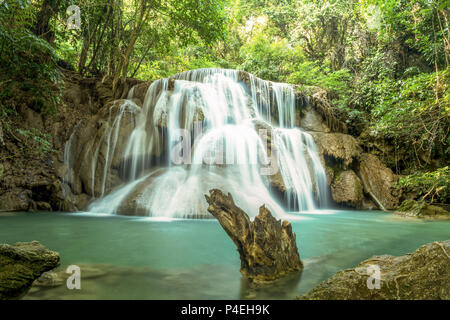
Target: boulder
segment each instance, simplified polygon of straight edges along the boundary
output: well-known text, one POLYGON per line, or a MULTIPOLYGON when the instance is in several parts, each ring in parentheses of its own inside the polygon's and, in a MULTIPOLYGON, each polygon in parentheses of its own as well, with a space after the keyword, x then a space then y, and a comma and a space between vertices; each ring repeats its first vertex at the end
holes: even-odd
POLYGON ((26 211, 30 208, 30 204, 32 196, 32 191, 20 188, 15 188, 9 190, 0 196, 0 211, 26 211))
POLYGON ((292 226, 287 220, 281 223, 273 217, 268 209, 264 205, 260 209, 259 214, 252 223, 247 214, 235 204, 231 194, 226 195, 219 190, 211 190, 209 196, 205 195, 206 199, 209 204, 208 210, 220 223, 237 247, 240 255, 241 263, 241 273, 248 278, 254 283, 261 283, 270 282, 293 272, 298 272, 303 269, 303 265, 300 259, 296 243, 296 235, 292 231, 292 226))
POLYGON ((398 181, 398 176, 393 173, 391 169, 387 168, 376 156, 365 153, 361 155, 360 162, 359 175, 363 183, 365 192, 370 195, 377 202, 382 206, 381 209, 392 210, 398 208, 400 195, 394 193, 392 188, 398 181))
POLYGON ((336 203, 345 205, 356 208, 361 208, 364 199, 363 190, 363 186, 361 181, 353 170, 349 170, 340 173, 336 176, 332 185, 331 189, 331 193, 333 198, 336 203))
POLYGON ((353 160, 359 157, 362 151, 358 141, 353 137, 347 134, 337 133, 311 132, 307 132, 312 135, 317 145, 319 153, 322 157, 330 158, 336 162, 341 162, 343 166, 343 169, 346 169, 352 164, 353 160))
POLYGON ((303 116, 300 120, 300 127, 304 130, 306 131, 321 132, 327 133, 331 131, 330 130, 327 126, 322 118, 322 116, 310 105, 303 112, 303 116))
POLYGON ((49 250, 37 241, 29 243, 17 243, 13 246, 5 244, 0 244, 0 300, 13 299, 17 299, 27 293, 34 281, 38 278, 45 272, 52 270, 60 265, 60 258, 58 253, 49 250))
POLYGON ((409 217, 425 219, 450 219, 450 212, 440 207, 428 204, 426 202, 422 201, 409 200, 405 200, 397 210, 394 214, 405 217, 409 217))
POLYGON ((310 292, 298 298, 305 300, 450 300, 450 240, 442 242, 436 242, 423 246, 411 254, 399 257, 389 256, 390 255, 376 256, 363 262, 353 269, 340 271, 329 279, 321 283, 310 292), (373 271, 378 269, 380 271, 379 284, 377 288, 373 271))
POLYGON ((128 98, 133 100, 133 102, 135 98, 136 100, 142 102, 139 104, 140 103, 136 103, 141 106, 145 99, 148 89, 150 86, 152 82, 144 82, 134 86, 130 91, 128 95, 128 98))

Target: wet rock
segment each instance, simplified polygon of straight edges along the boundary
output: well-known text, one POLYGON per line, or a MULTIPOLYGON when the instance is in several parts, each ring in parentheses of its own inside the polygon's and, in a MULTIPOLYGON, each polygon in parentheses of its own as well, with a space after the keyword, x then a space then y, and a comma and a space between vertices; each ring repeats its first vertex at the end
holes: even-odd
POLYGON ((57 287, 63 285, 66 281, 67 275, 65 278, 61 273, 61 272, 48 271, 48 272, 43 273, 38 279, 34 281, 33 286, 32 288, 39 287, 46 287, 44 288, 53 287, 57 287))
POLYGON ((70 153, 71 157, 70 162, 74 164, 70 174, 68 183, 75 194, 80 194, 83 190, 88 194, 94 194, 99 197, 104 191, 106 193, 116 186, 122 183, 117 170, 124 160, 125 150, 128 141, 125 137, 129 137, 136 124, 136 114, 140 112, 140 108, 136 105, 126 100, 119 100, 108 104, 99 111, 97 115, 88 121, 80 125, 76 130, 72 141, 72 145, 70 153))
POLYGON ((325 171, 327 179, 327 183, 330 187, 332 183, 334 181, 335 173, 333 169, 334 168, 328 167, 330 166, 325 166, 325 171))
POLYGON ((361 263, 355 268, 338 272, 329 279, 321 283, 307 294, 298 298, 308 300, 450 300, 450 240, 442 242, 436 242, 423 246, 411 254, 399 257, 386 255, 374 257, 361 263), (370 277, 377 268, 381 271, 379 289, 375 287, 376 283, 370 277), (373 289, 369 289, 368 282, 370 283, 373 289))
POLYGON ((9 190, 0 196, 0 211, 28 211, 31 201, 31 197, 32 195, 31 190, 27 190, 20 188, 13 188, 15 189, 9 190))
POLYGON ((326 133, 330 132, 330 130, 327 126, 322 118, 322 117, 312 106, 308 106, 303 112, 303 116, 300 121, 300 126, 303 130, 307 131, 322 132, 326 133))
MULTIPOLYGON (((319 154, 323 157, 331 158, 336 162, 341 162, 343 166, 343 169, 347 169, 354 160, 359 157, 362 151, 358 141, 353 137, 349 135, 340 133, 309 132, 313 137, 318 147, 319 154)), ((332 165, 336 165, 333 162, 332 165)))
POLYGON ((400 216, 427 219, 450 219, 450 212, 440 207, 428 204, 426 202, 422 201, 409 200, 405 200, 397 210, 395 214, 400 216))
MULTIPOLYGON (((150 86, 152 82, 145 82, 134 86, 130 91, 128 98, 133 99, 137 99, 143 103, 145 101, 145 97, 150 86)), ((140 104, 141 106, 143 105, 141 104, 140 104)))
POLYGON ((378 208, 375 202, 369 199, 365 198, 364 198, 361 209, 366 210, 377 210, 378 208))
POLYGON ((217 218, 224 229, 236 245, 240 254, 241 264, 241 273, 255 283, 260 283, 269 282, 275 280, 293 272, 297 272, 303 270, 303 265, 300 259, 296 243, 296 235, 292 231, 292 226, 287 220, 281 223, 273 217, 268 209, 264 205, 260 209, 259 215, 251 222, 247 214, 238 207, 235 204, 231 194, 226 195, 219 190, 211 190, 209 196, 205 195, 206 199, 209 204, 208 210, 213 216, 217 218))
POLYGON ((33 283, 33 281, 40 277, 44 272, 49 271, 60 265, 60 258, 58 253, 49 250, 38 242, 34 241, 30 243, 17 243, 13 246, 5 244, 0 244, 0 300, 11 299, 16 299, 26 294, 33 283))
POLYGON ((398 182, 398 176, 393 173, 391 169, 387 168, 376 156, 365 153, 361 155, 359 174, 363 183, 365 192, 372 196, 373 200, 380 203, 386 210, 391 210, 398 208, 400 195, 394 193, 392 187, 398 182))
POLYGON ((331 189, 331 193, 333 198, 336 203, 341 204, 347 205, 351 207, 357 208, 361 208, 363 201, 364 197, 363 192, 363 187, 362 183, 354 171, 350 170, 339 173, 337 176, 336 176, 332 185, 331 189))
POLYGON ((37 210, 44 211, 52 211, 52 206, 47 202, 42 201, 38 201, 37 203, 36 201, 36 206, 37 210))

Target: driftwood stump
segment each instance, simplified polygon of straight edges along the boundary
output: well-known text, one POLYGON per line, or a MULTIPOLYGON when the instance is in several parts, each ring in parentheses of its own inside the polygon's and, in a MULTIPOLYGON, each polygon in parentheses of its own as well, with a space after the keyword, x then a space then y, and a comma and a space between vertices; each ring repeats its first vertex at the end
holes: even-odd
POLYGON ((236 206, 231 194, 225 195, 221 190, 211 190, 209 196, 205 195, 207 201, 209 205, 208 211, 217 219, 236 245, 241 258, 241 273, 254 282, 261 283, 273 281, 290 273, 301 271, 303 267, 298 251, 296 243, 296 235, 292 231, 292 225, 287 221, 283 221, 282 223, 274 218, 269 210, 264 205, 260 209, 259 214, 252 223, 249 217, 243 210, 236 206))

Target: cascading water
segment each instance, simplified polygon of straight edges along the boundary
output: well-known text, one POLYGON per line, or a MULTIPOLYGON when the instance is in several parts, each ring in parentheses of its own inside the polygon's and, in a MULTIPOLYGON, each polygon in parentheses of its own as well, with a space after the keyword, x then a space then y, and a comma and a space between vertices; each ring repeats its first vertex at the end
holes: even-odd
MULTIPOLYGON (((277 216, 282 216, 285 212, 269 187, 272 175, 281 175, 286 191, 285 196, 289 211, 312 211, 325 206, 328 195, 325 172, 320 160, 312 137, 295 126, 295 96, 293 88, 289 85, 265 81, 248 74, 233 70, 201 69, 187 72, 154 82, 148 89, 142 109, 135 105, 132 101, 126 100, 102 137, 107 144, 103 177, 99 178, 93 173, 92 190, 100 183, 101 198, 92 203, 88 210, 94 212, 119 213, 127 197, 133 197, 133 205, 142 209, 150 216, 173 217, 208 217, 207 206, 204 196, 211 189, 216 188, 231 192, 237 204, 251 215, 257 214, 259 207, 264 204, 277 216), (105 196, 105 181, 112 159, 117 157, 116 148, 118 139, 126 140, 120 169, 127 182, 105 196), (134 112, 136 121, 130 136, 119 136, 119 129, 124 112, 134 112), (153 159, 156 153, 163 162, 156 167, 153 159), (243 73, 249 78, 240 79, 243 73), (270 136, 269 142, 264 138, 270 136)), ((91 169, 95 172, 99 151, 94 151, 91 169)), ((134 88, 127 97, 132 100, 134 88)))

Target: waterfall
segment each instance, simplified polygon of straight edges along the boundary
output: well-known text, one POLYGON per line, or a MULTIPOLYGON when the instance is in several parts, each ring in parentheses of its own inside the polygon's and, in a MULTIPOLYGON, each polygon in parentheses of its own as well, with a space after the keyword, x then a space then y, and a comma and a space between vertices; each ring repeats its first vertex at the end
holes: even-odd
MULTIPOLYGON (((312 136, 295 126, 295 91, 290 85, 265 81, 246 73, 234 70, 210 69, 200 69, 186 72, 153 82, 148 89, 142 109, 127 99, 114 118, 108 117, 109 125, 101 138, 106 145, 105 167, 101 179, 95 176, 101 142, 92 153, 92 190, 100 185, 101 198, 92 203, 89 210, 95 212, 120 213, 120 205, 129 195, 137 196, 134 202, 150 216, 171 217, 209 217, 204 196, 210 189, 217 188, 232 193, 237 204, 251 215, 257 214, 259 207, 264 204, 278 217, 284 214, 283 201, 289 211, 311 211, 325 207, 328 194, 325 171, 320 161, 312 136), (125 177, 125 183, 108 194, 105 194, 106 177, 113 158, 117 156, 116 148, 118 139, 122 139, 126 146, 121 152, 122 162, 120 168, 121 177, 125 177), (134 128, 129 136, 119 136, 119 130, 124 112, 134 112, 136 120, 134 128), (270 186, 271 178, 278 173, 281 177, 286 189, 284 201, 276 196, 270 186), (153 160, 156 156, 161 161, 157 167, 153 160), (155 167, 159 174, 153 174, 155 167)), ((127 97, 132 98, 134 88, 127 97)))

